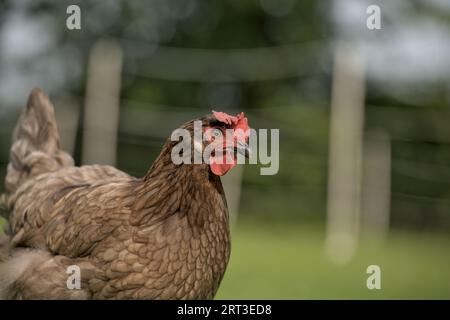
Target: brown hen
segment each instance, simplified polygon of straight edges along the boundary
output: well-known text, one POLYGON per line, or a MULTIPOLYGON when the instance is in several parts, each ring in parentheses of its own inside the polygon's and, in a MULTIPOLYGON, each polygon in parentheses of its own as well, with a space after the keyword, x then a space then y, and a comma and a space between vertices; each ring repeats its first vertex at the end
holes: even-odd
MULTIPOLYGON (((6 179, 7 194, 3 195, 0 209, 7 220, 6 234, 0 242, 0 298, 19 299, 209 299, 214 297, 225 271, 230 253, 230 241, 227 205, 219 175, 226 173, 236 163, 228 164, 213 163, 222 155, 212 153, 211 161, 198 164, 174 164, 170 153, 177 142, 168 140, 151 168, 143 178, 135 178, 110 166, 95 165, 75 167, 71 156, 59 148, 59 137, 52 104, 38 88, 31 93, 27 106, 15 129, 6 179), (74 288, 67 284, 73 265, 80 271, 80 286, 74 288)), ((235 117, 219 112, 215 112, 200 119, 203 131, 241 128, 248 129, 247 120, 242 114, 235 117)), ((246 149, 247 135, 232 139, 234 149, 246 149)), ((222 140, 205 137, 200 144, 204 147, 211 143, 223 143, 223 150, 228 150, 230 146, 222 140)), ((194 120, 180 127, 193 132, 194 120)), ((195 142, 191 151, 198 152, 195 142)))

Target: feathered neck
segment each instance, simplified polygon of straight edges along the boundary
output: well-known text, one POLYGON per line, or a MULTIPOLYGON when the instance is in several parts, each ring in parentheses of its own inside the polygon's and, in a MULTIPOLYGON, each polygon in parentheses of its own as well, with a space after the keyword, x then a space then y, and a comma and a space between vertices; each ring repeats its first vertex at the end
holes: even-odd
POLYGON ((176 142, 168 140, 156 160, 146 174, 140 181, 139 185, 135 190, 138 200, 134 206, 134 210, 137 214, 133 218, 132 224, 142 224, 153 223, 157 220, 162 220, 173 214, 186 215, 192 227, 202 227, 209 216, 213 217, 217 215, 224 216, 228 221, 228 215, 226 201, 223 188, 219 177, 213 174, 207 164, 183 164, 177 165, 172 162, 171 157, 171 151, 176 142), (202 203, 204 204, 201 210, 197 206, 202 203), (216 212, 218 207, 224 212, 216 212))

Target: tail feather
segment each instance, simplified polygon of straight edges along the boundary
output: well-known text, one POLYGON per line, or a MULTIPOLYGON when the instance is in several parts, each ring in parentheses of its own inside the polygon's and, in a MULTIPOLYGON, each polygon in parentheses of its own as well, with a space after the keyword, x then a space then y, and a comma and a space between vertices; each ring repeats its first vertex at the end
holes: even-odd
POLYGON ((7 192, 12 193, 27 180, 40 174, 59 170, 60 168, 73 165, 73 159, 69 154, 61 150, 59 144, 59 136, 53 106, 48 97, 39 89, 35 88, 30 94, 26 108, 23 112, 18 122, 14 131, 9 163, 5 182, 7 192))

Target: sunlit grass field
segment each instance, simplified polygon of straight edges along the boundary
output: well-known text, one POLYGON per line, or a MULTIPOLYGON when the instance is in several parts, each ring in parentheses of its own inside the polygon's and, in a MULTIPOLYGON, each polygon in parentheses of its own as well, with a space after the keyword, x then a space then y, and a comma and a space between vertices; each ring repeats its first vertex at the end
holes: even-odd
POLYGON ((216 298, 221 299, 432 299, 450 299, 450 236, 410 233, 393 233, 382 243, 368 240, 363 240, 355 257, 345 266, 335 266, 324 253, 323 232, 318 228, 305 226, 301 227, 297 224, 262 224, 255 221, 239 221, 233 229, 233 238, 232 255, 228 269, 216 298), (373 263, 381 267, 381 290, 368 290, 366 284, 367 277, 366 268, 373 263))
POLYGON ((362 241, 355 257, 345 266, 335 266, 324 253, 323 244, 323 232, 317 227, 300 226, 296 223, 289 223, 272 224, 240 219, 233 228, 232 235, 233 244, 230 263, 216 298, 221 299, 450 299, 450 236, 427 234, 393 232, 384 242, 377 242, 366 239, 362 241), (366 267, 373 264, 379 265, 381 269, 381 290, 369 290, 366 286, 366 267))

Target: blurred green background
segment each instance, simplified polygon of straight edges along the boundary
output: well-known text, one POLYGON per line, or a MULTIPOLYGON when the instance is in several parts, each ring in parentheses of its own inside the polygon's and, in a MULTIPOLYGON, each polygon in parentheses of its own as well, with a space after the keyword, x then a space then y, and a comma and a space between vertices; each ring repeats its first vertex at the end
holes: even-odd
MULTIPOLYGON (((329 0, 309 1, 286 0, 216 1, 197 0, 141 1, 4 1, 0 2, 0 180, 4 179, 13 127, 31 89, 39 85, 55 102, 57 116, 67 109, 66 121, 75 125, 69 144, 69 125, 59 123, 64 145, 69 146, 78 165, 83 163, 83 139, 88 92, 87 85, 93 48, 104 41, 115 44, 121 51, 120 96, 116 166, 132 175, 142 176, 150 166, 170 133, 182 123, 216 109, 230 113, 245 112, 252 128, 280 128, 280 156, 279 173, 269 176, 260 175, 260 165, 246 165, 243 170, 239 207, 232 222, 232 257, 217 298, 267 299, 450 298, 450 102, 450 3, 444 0, 388 1, 329 0), (340 78, 336 76, 337 47, 343 44, 365 62, 361 71, 363 91, 362 140, 367 147, 374 141, 382 144, 381 150, 358 159, 349 158, 357 168, 362 160, 361 202, 349 255, 345 260, 335 259, 326 248, 334 225, 330 217, 336 211, 330 199, 330 165, 335 163, 330 149, 334 133, 331 129, 333 96, 340 78), (367 8, 371 3, 381 7, 382 30, 369 30, 366 26, 367 8), (366 285, 368 265, 380 265, 382 274, 381 290, 369 290, 366 285), (81 9, 81 30, 66 29, 67 7, 76 3, 81 9)), ((336 144, 337 155, 346 154, 345 147, 336 144)), ((344 84, 350 94, 354 91, 350 83, 344 84)), ((349 140, 358 134, 350 132, 349 140)))

